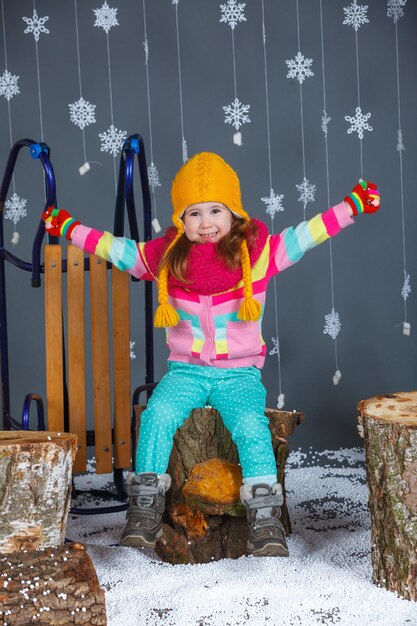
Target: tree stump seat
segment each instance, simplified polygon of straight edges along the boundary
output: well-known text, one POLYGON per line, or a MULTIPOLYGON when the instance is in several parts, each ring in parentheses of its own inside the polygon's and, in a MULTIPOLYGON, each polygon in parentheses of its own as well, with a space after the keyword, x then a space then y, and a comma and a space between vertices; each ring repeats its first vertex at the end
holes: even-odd
MULTIPOLYGON (((157 542, 156 550, 162 560, 172 563, 203 563, 224 558, 238 558, 246 553, 247 530, 244 507, 240 500, 240 487, 242 483, 242 476, 236 447, 218 412, 211 407, 194 410, 175 435, 168 470, 172 480, 171 488, 167 493, 166 509, 163 521, 164 536, 157 542)), ((287 439, 304 418, 302 413, 266 409, 278 471, 278 478, 283 487, 284 501, 282 508, 281 520, 287 533, 292 531, 286 503, 285 484, 285 465, 289 451, 287 439)), ((140 425, 140 416, 146 406, 135 406, 137 433, 140 425)))
POLYGON ((371 540, 372 576, 373 582, 410 600, 417 601, 417 390, 377 396, 359 403, 359 430, 364 439, 366 459, 366 473, 369 492, 369 507, 371 523, 371 540))

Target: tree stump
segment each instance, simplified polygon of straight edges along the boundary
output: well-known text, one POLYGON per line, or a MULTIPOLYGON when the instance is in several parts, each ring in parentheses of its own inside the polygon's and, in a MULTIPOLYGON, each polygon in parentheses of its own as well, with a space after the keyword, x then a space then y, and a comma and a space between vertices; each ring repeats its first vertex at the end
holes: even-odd
MULTIPOLYGON (((244 508, 240 501, 239 491, 242 478, 236 447, 218 412, 212 408, 194 410, 176 434, 167 472, 172 477, 172 485, 167 494, 167 503, 163 526, 164 536, 157 542, 156 551, 163 560, 172 563, 203 563, 224 558, 238 558, 246 553, 247 529, 244 508)), ((291 530, 285 495, 285 478, 284 469, 289 450, 286 438, 304 418, 302 413, 267 409, 266 414, 268 418, 277 465, 279 481, 282 485, 284 497, 281 519, 288 535, 291 530)), ((135 406, 138 427, 144 406, 135 406)))
POLYGON ((9 626, 26 626, 30 624, 52 625, 57 626, 72 624, 88 624, 96 626, 106 625, 105 595, 100 587, 92 561, 81 544, 69 543, 55 548, 47 548, 40 550, 15 552, 0 558, 0 623, 9 626))
POLYGON ((364 439, 366 458, 366 472, 369 491, 369 506, 371 522, 372 552, 372 574, 373 582, 410 600, 417 600, 417 391, 407 393, 403 392, 378 396, 359 402, 359 429, 364 439))
POLYGON ((0 431, 0 552, 7 553, 22 550, 35 550, 50 546, 57 546, 64 542, 68 513, 70 504, 72 468, 76 450, 76 435, 65 433, 22 431, 0 431))

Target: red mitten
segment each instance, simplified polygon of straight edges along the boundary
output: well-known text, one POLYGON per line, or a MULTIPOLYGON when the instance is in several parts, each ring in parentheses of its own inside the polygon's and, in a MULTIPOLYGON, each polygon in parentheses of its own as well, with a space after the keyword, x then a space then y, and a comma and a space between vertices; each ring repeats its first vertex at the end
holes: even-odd
POLYGON ((49 234, 56 237, 64 236, 71 241, 73 229, 81 223, 75 220, 67 211, 50 206, 42 214, 42 219, 44 220, 46 229, 49 234))
POLYGON ((354 216, 364 212, 367 213, 372 213, 376 211, 380 208, 380 196, 376 185, 367 181, 362 181, 354 187, 351 194, 345 197, 344 201, 348 203, 352 210, 354 216))

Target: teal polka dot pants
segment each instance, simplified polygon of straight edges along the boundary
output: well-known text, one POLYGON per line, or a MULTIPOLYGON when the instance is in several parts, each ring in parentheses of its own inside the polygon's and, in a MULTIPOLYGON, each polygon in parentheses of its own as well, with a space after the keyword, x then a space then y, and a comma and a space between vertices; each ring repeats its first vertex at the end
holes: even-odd
POLYGON ((277 470, 267 418, 264 413, 266 396, 266 390, 262 383, 260 371, 254 367, 244 367, 227 369, 194 365, 177 362, 169 362, 169 370, 156 387, 148 403, 146 410, 142 413, 138 445, 136 455, 136 472, 145 472, 166 473, 175 433, 188 417, 193 409, 210 405, 219 412, 237 447, 244 478, 277 474, 277 470))

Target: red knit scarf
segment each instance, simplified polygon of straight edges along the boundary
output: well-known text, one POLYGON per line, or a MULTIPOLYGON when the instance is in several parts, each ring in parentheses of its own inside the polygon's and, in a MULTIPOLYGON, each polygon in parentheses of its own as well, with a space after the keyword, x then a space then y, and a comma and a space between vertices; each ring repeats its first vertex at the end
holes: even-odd
MULTIPOLYGON (((203 295, 209 295, 229 290, 235 286, 242 278, 242 270, 240 266, 235 270, 228 269, 224 262, 217 255, 217 244, 208 242, 201 244, 196 244, 190 248, 187 263, 186 283, 179 281, 170 274, 169 276, 168 285, 189 289, 203 295)), ((175 236, 175 232, 169 230, 164 236, 145 243, 145 251, 146 261, 152 274, 156 275, 159 262, 166 249, 175 236)), ((254 243, 249 250, 251 268, 256 263, 267 241, 268 233, 266 225, 257 219, 251 220, 258 227, 258 234, 254 243)))

